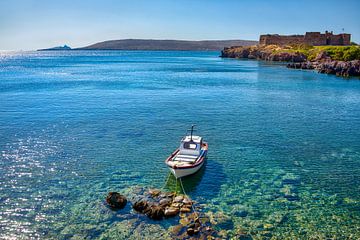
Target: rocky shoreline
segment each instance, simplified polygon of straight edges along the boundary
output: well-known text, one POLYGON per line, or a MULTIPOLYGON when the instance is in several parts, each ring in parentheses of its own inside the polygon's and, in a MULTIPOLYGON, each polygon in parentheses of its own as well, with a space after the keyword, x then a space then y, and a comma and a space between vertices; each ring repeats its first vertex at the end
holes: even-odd
POLYGON ((323 61, 325 62, 317 61, 312 61, 314 62, 309 61, 298 63, 288 63, 287 66, 289 68, 300 69, 304 69, 317 70, 319 73, 334 74, 338 76, 342 76, 346 77, 353 76, 360 76, 360 60, 346 61, 335 61, 329 60, 331 61, 323 61))
MULTIPOLYGON (((178 218, 178 224, 172 227, 170 233, 171 239, 192 239, 192 237, 199 239, 221 239, 224 237, 213 228, 211 222, 211 216, 201 213, 200 208, 196 206, 194 201, 193 201, 185 195, 172 192, 164 192, 158 189, 141 190, 138 195, 130 200, 133 209, 136 213, 145 215, 150 219, 157 221, 170 218, 178 218)), ((115 211, 125 208, 128 202, 127 198, 123 195, 117 192, 109 192, 106 198, 106 203, 109 208, 115 211)))
POLYGON ((316 56, 314 60, 310 61, 306 55, 300 52, 287 49, 285 50, 278 46, 264 46, 256 45, 247 47, 237 46, 225 48, 221 52, 221 56, 219 57, 226 58, 251 59, 269 61, 273 61, 290 62, 287 64, 287 68, 316 70, 320 73, 333 74, 339 76, 347 77, 352 76, 360 76, 360 60, 345 61, 341 61, 333 60, 325 51, 321 52, 316 56))

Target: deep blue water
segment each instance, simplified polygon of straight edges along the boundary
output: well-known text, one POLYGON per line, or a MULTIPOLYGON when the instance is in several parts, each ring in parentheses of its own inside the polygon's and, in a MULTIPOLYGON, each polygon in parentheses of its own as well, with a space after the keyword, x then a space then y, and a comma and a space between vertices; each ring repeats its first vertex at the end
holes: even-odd
POLYGON ((231 224, 217 225, 218 230, 227 231, 227 236, 236 238, 242 233, 250 233, 254 238, 315 237, 360 238, 360 80, 355 78, 348 79, 306 71, 287 69, 281 64, 244 60, 220 59, 217 52, 85 51, 64 52, 24 52, 0 53, 0 239, 15 238, 133 238, 156 237, 159 232, 167 232, 172 221, 153 222, 144 218, 141 227, 131 225, 129 213, 134 214, 129 207, 121 212, 113 212, 104 206, 103 201, 107 192, 113 190, 130 194, 135 186, 162 188, 168 175, 164 160, 178 145, 180 139, 192 123, 197 124, 198 131, 209 143, 208 161, 204 169, 197 174, 184 180, 185 187, 190 196, 204 206, 202 211, 216 218, 220 215, 230 219, 231 224))

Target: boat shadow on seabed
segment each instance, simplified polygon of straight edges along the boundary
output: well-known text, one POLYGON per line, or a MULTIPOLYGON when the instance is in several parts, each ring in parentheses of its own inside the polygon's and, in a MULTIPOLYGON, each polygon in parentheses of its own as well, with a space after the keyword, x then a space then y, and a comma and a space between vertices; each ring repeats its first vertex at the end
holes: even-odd
POLYGON ((212 197, 216 197, 220 191, 222 185, 225 181, 225 176, 222 165, 212 160, 206 160, 204 164, 200 170, 194 174, 184 177, 177 179, 170 173, 166 177, 164 188, 169 191, 183 194, 189 194, 195 197, 207 198, 212 197), (181 182, 183 186, 186 193, 182 190, 181 182))

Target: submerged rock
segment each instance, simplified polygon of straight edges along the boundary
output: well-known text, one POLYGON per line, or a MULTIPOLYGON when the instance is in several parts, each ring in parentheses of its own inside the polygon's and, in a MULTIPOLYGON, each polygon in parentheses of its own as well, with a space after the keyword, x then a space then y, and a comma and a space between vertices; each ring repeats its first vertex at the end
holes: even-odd
POLYGON ((157 196, 162 192, 160 190, 156 189, 149 189, 149 194, 153 196, 157 196))
POLYGON ((180 212, 185 213, 187 213, 191 212, 191 209, 186 207, 182 207, 181 209, 180 207, 180 212))
POLYGON ((148 203, 145 199, 141 199, 143 200, 140 200, 134 203, 133 205, 133 209, 141 213, 144 213, 145 211, 148 207, 148 203))
POLYGON ((234 224, 231 217, 227 215, 223 212, 217 212, 213 214, 209 212, 210 220, 213 224, 215 224, 217 228, 228 230, 228 229, 232 229, 234 228, 234 224))
POLYGON ((166 208, 164 213, 165 217, 171 217, 176 216, 179 212, 179 208, 169 207, 167 208, 166 208))
POLYGON ((161 206, 169 206, 171 204, 172 200, 168 198, 163 198, 165 199, 161 199, 159 203, 161 206))
POLYGON ((181 203, 184 199, 185 198, 181 195, 177 196, 176 196, 173 201, 173 202, 177 203, 181 203))
POLYGON ((245 210, 236 210, 238 211, 234 211, 233 214, 234 216, 238 217, 242 217, 243 218, 247 216, 248 214, 249 213, 245 210))
POLYGON ((195 234, 195 232, 194 228, 190 227, 188 228, 187 229, 187 233, 190 237, 191 236, 195 234))
POLYGON ((159 220, 163 219, 164 215, 165 217, 164 210, 161 206, 155 205, 151 205, 153 206, 148 207, 145 212, 146 215, 150 218, 155 220, 159 220))
POLYGON ((284 197, 285 198, 289 201, 299 201, 300 200, 299 196, 298 196, 294 194, 285 194, 284 197))
POLYGON ((127 201, 126 197, 116 192, 109 192, 107 198, 106 196, 106 201, 108 205, 112 208, 117 209, 121 209, 125 207, 127 203, 127 201))

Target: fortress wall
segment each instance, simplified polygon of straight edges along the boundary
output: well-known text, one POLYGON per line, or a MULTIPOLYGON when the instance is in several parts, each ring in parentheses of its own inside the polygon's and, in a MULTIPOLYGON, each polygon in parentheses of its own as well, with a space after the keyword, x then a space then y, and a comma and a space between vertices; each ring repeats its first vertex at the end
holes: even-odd
POLYGON ((307 32, 305 35, 304 39, 304 43, 310 45, 316 46, 327 45, 327 43, 325 34, 321 34, 320 32, 307 32))
POLYGON ((308 32, 304 35, 291 35, 287 36, 275 34, 260 35, 259 45, 283 45, 302 44, 306 44, 315 46, 334 45, 350 45, 350 41, 351 35, 343 33, 341 34, 335 35, 331 32, 326 31, 324 34, 317 32, 308 32))
POLYGON ((273 44, 278 45, 283 45, 298 44, 299 42, 303 42, 304 36, 302 35, 292 35, 288 36, 276 35, 262 35, 261 34, 259 43, 263 45, 269 45, 273 44))

